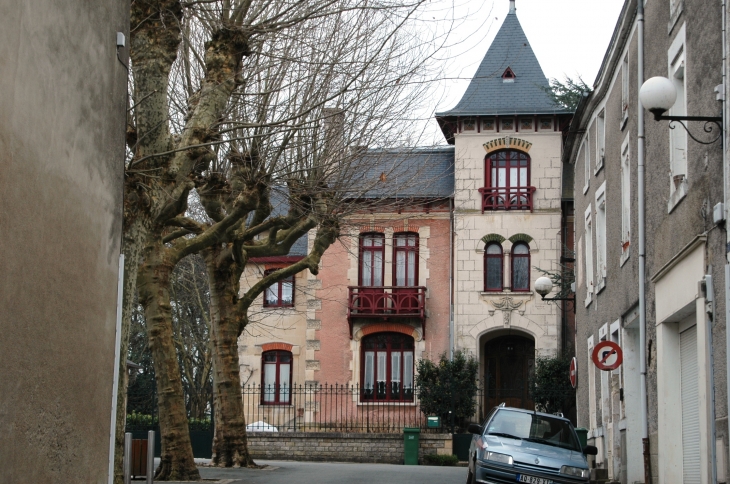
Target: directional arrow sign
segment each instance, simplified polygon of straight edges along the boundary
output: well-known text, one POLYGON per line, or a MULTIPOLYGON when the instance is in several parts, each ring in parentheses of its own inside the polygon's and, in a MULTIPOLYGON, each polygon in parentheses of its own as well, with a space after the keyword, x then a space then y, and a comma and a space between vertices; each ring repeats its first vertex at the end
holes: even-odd
POLYGON ((602 341, 595 346, 592 353, 592 361, 600 370, 607 371, 611 371, 616 369, 621 365, 623 357, 621 349, 617 343, 610 341, 602 341))

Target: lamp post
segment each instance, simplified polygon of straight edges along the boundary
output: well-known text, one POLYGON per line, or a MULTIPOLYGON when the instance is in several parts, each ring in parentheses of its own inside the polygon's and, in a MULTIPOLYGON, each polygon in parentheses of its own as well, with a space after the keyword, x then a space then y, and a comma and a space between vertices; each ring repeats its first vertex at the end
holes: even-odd
POLYGON ((699 116, 667 116, 663 114, 675 104, 677 97, 677 91, 671 80, 664 77, 659 76, 651 78, 644 82, 639 91, 639 97, 642 105, 646 108, 653 114, 656 121, 666 120, 670 121, 669 128, 674 129, 673 122, 679 123, 693 140, 701 144, 709 145, 719 140, 722 135, 723 120, 722 117, 699 116), (706 133, 711 133, 714 129, 712 124, 716 125, 719 129, 717 137, 710 141, 702 141, 693 136, 684 122, 689 121, 697 121, 705 123, 703 128, 706 133))
POLYGON ((542 301, 572 301, 574 313, 576 312, 576 298, 574 291, 572 297, 560 297, 546 298, 547 295, 552 292, 554 286, 552 281, 549 277, 541 276, 535 282, 534 286, 536 291, 541 297, 542 301))

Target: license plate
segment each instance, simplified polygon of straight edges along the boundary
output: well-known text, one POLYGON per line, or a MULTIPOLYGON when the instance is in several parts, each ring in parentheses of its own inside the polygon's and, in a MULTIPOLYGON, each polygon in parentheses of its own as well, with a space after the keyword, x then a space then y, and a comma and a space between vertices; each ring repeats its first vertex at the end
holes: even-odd
POLYGON ((552 481, 548 479, 537 477, 519 474, 517 477, 517 482, 533 484, 552 484, 552 481))

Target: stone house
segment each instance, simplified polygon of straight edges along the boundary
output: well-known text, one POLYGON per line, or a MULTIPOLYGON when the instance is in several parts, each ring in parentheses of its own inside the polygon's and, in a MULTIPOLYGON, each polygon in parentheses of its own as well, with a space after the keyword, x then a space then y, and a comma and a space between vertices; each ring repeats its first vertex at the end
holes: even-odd
MULTIPOLYGON (((563 153, 563 164, 574 168, 577 324, 576 347, 578 374, 577 391, 578 425, 589 429, 588 440, 600 449, 593 463, 603 477, 624 483, 644 482, 644 438, 648 437, 652 482, 726 482, 727 414, 725 303, 721 290, 725 284, 726 248, 722 143, 696 143, 681 125, 656 120, 639 103, 639 89, 645 80, 658 75, 669 78, 677 91, 677 101, 668 114, 674 116, 719 116, 723 105, 716 101, 715 86, 722 83, 722 11, 720 2, 674 0, 667 2, 626 0, 592 92, 579 105, 563 153), (613 371, 599 371, 591 361, 592 350, 603 341, 614 341, 623 349, 623 364, 613 371)), ((713 133, 703 132, 701 123, 689 122, 689 131, 703 141, 710 141, 713 133)))
MULTIPOLYGON (((408 205, 365 212, 351 216, 340 240, 323 255, 319 276, 300 274, 286 285, 286 293, 295 295, 285 306, 271 304, 281 292, 260 298, 261 319, 239 342, 243 381, 263 384, 293 382, 311 387, 326 384, 352 385, 360 389, 350 403, 361 409, 372 403, 392 405, 394 410, 414 401, 413 382, 418 358, 438 359, 440 355, 463 349, 481 362, 479 378, 485 390, 480 412, 499 403, 534 409, 527 384, 537 356, 552 356, 573 342, 571 310, 542 300, 534 291, 534 281, 540 275, 534 267, 558 271, 564 245, 572 241, 571 199, 565 196, 560 150, 572 113, 555 106, 546 92, 548 82, 520 24, 512 0, 510 10, 461 101, 452 110, 435 114, 449 147, 369 152, 365 155, 403 162, 403 176, 388 177, 374 196, 389 200, 408 199, 408 205), (409 185, 398 185, 403 178, 409 179, 409 185)), ((253 263, 245 279, 275 266, 277 260, 253 263)), ((298 419, 316 420, 317 406, 297 408, 298 419)), ((271 395, 259 403, 290 404, 271 395)))

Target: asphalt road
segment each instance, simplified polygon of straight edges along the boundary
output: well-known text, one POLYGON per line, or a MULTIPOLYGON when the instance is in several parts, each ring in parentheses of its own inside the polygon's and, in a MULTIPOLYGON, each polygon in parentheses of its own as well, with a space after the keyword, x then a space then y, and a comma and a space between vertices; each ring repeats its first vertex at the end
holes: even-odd
POLYGON ((256 461, 261 465, 266 465, 261 469, 228 469, 200 467, 201 477, 207 481, 216 481, 220 484, 264 483, 269 484, 354 484, 363 483, 388 484, 392 483, 403 484, 460 484, 466 482, 467 468, 463 467, 412 466, 379 464, 335 463, 294 462, 290 461, 256 461))

